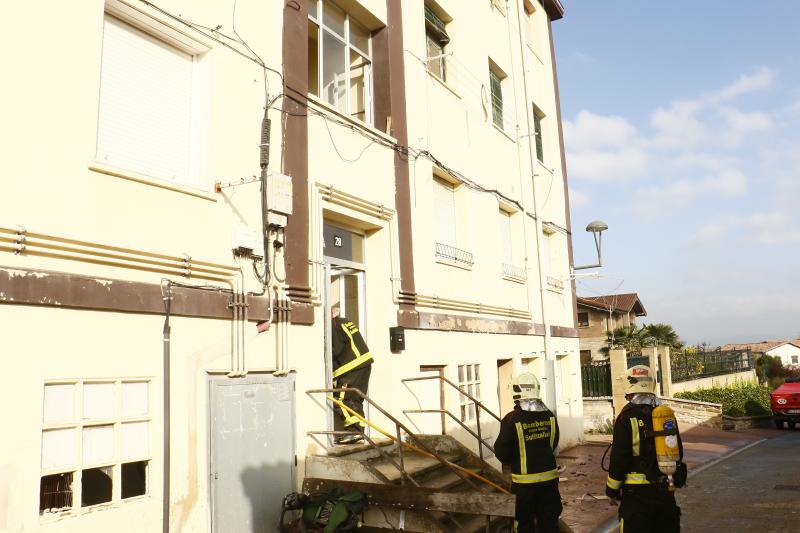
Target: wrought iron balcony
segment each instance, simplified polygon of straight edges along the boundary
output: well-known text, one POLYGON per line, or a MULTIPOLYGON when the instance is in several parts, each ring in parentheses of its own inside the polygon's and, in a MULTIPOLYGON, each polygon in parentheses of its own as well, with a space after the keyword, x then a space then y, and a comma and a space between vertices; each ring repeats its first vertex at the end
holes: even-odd
POLYGON ((526 280, 526 273, 525 269, 510 264, 502 263, 502 270, 503 276, 512 278, 520 280, 526 280))
POLYGON ((435 256, 442 259, 471 267, 474 263, 473 254, 471 253, 443 243, 435 242, 435 256))
POLYGON ((547 276, 546 283, 548 289, 559 293, 563 292, 564 288, 564 281, 560 279, 551 276, 547 276))

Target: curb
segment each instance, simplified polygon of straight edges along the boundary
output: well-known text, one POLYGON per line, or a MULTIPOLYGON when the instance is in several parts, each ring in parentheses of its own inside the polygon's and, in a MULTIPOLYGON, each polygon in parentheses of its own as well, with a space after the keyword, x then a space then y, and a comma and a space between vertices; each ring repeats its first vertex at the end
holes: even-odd
MULTIPOLYGON (((768 438, 764 438, 732 451, 720 457, 691 470, 687 477, 689 479, 709 468, 762 443, 768 440, 768 438)), ((591 533, 617 533, 619 530, 618 518, 613 518, 596 527, 591 533)))

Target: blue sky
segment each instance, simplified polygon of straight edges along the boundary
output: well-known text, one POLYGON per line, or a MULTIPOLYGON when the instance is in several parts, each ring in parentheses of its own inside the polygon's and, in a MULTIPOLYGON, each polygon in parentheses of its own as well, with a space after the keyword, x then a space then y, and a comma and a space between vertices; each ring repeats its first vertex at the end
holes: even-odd
POLYGON ((604 266, 601 279, 579 278, 578 293, 585 296, 615 292, 638 292, 649 314, 641 322, 670 322, 685 341, 719 343, 800 337, 800 1, 739 2, 727 0, 628 1, 566 0, 566 18, 553 24, 567 151, 576 265, 594 262, 592 239, 582 230, 592 219, 603 219, 611 227, 604 237, 604 266))

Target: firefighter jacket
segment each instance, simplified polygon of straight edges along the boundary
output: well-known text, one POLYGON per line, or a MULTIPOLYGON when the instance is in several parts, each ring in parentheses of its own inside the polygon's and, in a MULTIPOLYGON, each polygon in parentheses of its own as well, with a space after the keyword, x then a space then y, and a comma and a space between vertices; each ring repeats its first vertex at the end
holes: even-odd
POLYGON ((357 326, 351 321, 344 317, 337 317, 333 319, 332 336, 332 355, 334 371, 333 378, 337 378, 353 370, 371 365, 373 360, 366 343, 361 335, 357 326))
POLYGON ((556 419, 551 411, 526 411, 517 407, 505 416, 501 422, 500 431, 494 445, 496 457, 505 465, 511 466, 512 472, 512 483, 517 484, 529 484, 546 482, 559 479, 554 452, 559 440, 559 431, 556 419))
MULTIPOLYGON (((615 421, 606 492, 611 497, 618 498, 623 485, 633 490, 646 485, 666 486, 666 478, 658 468, 653 431, 652 417, 653 405, 628 403, 622 410, 615 421)), ((681 461, 683 457, 683 449, 680 436, 678 433, 678 443, 681 461)))

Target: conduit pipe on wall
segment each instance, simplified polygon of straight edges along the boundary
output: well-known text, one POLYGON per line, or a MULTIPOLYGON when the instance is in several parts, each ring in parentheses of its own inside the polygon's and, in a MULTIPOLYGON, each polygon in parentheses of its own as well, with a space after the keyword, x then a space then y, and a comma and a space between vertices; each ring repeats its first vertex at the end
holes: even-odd
MULTIPOLYGON (((524 29, 522 25, 522 1, 516 0, 519 43, 522 66, 523 83, 526 106, 526 123, 528 134, 527 139, 531 173, 532 198, 535 229, 535 236, 538 271, 538 275, 542 321, 545 327, 544 340, 545 359, 551 359, 550 349, 550 327, 546 301, 548 297, 545 282, 542 252, 542 227, 538 204, 536 182, 534 170, 537 163, 534 153, 534 141, 531 135, 532 131, 531 118, 532 109, 528 110, 528 103, 533 101, 529 99, 527 65, 523 35, 524 29)), ((507 13, 510 1, 506 0, 507 13)))

